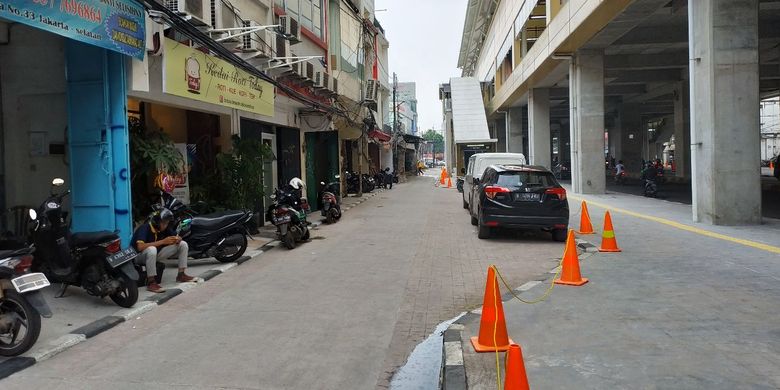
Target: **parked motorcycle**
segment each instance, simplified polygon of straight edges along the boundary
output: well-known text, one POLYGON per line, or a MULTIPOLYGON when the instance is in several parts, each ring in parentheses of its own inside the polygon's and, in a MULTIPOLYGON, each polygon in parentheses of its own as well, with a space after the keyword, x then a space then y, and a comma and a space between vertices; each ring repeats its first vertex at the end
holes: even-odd
POLYGON ((249 232, 248 226, 254 214, 245 210, 231 210, 202 215, 198 214, 172 195, 166 192, 161 192, 161 203, 154 206, 155 209, 166 208, 172 212, 175 218, 173 222, 179 236, 188 244, 190 257, 197 258, 213 257, 220 262, 227 263, 235 261, 243 255, 247 249, 249 232))
POLYGON ((289 249, 294 249, 297 242, 305 241, 309 239, 310 235, 306 214, 306 209, 308 209, 308 203, 304 203, 305 199, 301 198, 292 188, 285 188, 281 189, 276 189, 274 193, 271 197, 274 203, 268 207, 267 216, 277 228, 277 233, 284 246, 289 249))
POLYGON ((360 189, 359 184, 361 181, 363 187, 362 189, 364 193, 368 193, 373 191, 376 187, 376 180, 370 174, 365 174, 359 175, 355 173, 351 173, 347 171, 345 172, 347 180, 347 193, 358 193, 360 189))
MULTIPOLYGON (((30 217, 35 222, 32 235, 36 250, 32 267, 34 271, 41 272, 52 282, 61 283, 63 287, 58 296, 64 296, 67 286, 81 286, 88 294, 102 298, 107 296, 119 306, 127 308, 132 307, 138 299, 137 280, 139 276, 132 261, 138 254, 132 246, 122 250, 120 237, 114 232, 107 231, 71 233, 65 221, 61 207, 64 197, 70 194, 69 190, 59 194, 54 193, 42 203, 38 210, 30 210, 30 217)), ((57 178, 52 181, 53 188, 63 186, 64 180, 57 178)))
POLYGON ((35 343, 39 336, 41 328, 41 317, 50 318, 52 314, 40 290, 50 285, 45 275, 41 273, 28 273, 33 263, 33 248, 24 248, 19 250, 0 251, 0 356, 17 356, 29 350, 35 343))
POLYGON ((375 178, 368 174, 364 174, 362 175, 363 185, 363 192, 365 193, 369 193, 373 191, 376 187, 376 183, 375 178))
MULTIPOLYGON (((322 202, 321 214, 325 218, 327 223, 331 224, 336 222, 340 219, 342 214, 340 206, 340 199, 339 190, 340 184, 338 180, 327 184, 324 182, 320 183, 323 188, 320 195, 322 202)), ((339 179, 338 175, 335 179, 339 179)))

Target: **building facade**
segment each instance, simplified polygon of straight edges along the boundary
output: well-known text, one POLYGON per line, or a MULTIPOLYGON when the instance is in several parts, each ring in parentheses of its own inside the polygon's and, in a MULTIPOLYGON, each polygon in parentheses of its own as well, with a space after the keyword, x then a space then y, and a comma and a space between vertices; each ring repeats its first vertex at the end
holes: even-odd
MULTIPOLYGON (((133 206, 131 199, 129 144, 133 141, 128 122, 146 132, 160 132, 173 141, 189 161, 185 185, 176 192, 187 200, 215 170, 216 156, 232 149, 232 138, 257 139, 271 148, 275 157, 267 163, 263 174, 265 198, 257 201, 258 210, 264 208, 273 189, 298 176, 305 181, 309 197, 316 197, 320 181, 332 181, 362 154, 362 163, 349 168, 364 171, 392 160, 388 136, 375 124, 385 115, 384 100, 389 95, 387 52, 390 46, 378 21, 374 17, 373 1, 337 0, 204 0, 196 8, 189 2, 169 2, 120 0, 129 20, 137 27, 119 31, 126 37, 121 42, 79 43, 79 37, 50 32, 50 27, 12 18, 5 8, 0 9, 0 147, 4 152, 0 165, 0 210, 19 209, 36 205, 48 195, 52 177, 64 177, 74 192, 69 203, 74 231, 119 230, 126 245, 133 230, 133 206), (46 106, 48 115, 37 115, 33 108, 46 106), (384 152, 369 157, 369 144, 384 152), (363 142, 363 151, 352 147, 363 142), (370 84, 375 96, 366 91, 370 84)), ((5 211, 0 226, 4 232, 13 216, 5 211)), ((73 24, 65 15, 51 14, 73 24)))
POLYGON ((465 77, 473 77, 481 82, 484 106, 491 132, 498 140, 498 149, 526 153, 532 163, 549 167, 558 162, 571 165, 573 190, 578 193, 604 193, 606 185, 605 158, 623 159, 629 174, 637 174, 644 160, 664 159, 672 174, 692 184, 694 220, 714 224, 754 224, 761 220, 759 107, 760 100, 780 94, 773 65, 779 56, 771 47, 776 43, 780 11, 770 2, 757 0, 738 2, 723 0, 704 1, 624 0, 607 1, 590 0, 476 1, 468 4, 458 63, 465 77), (739 195, 723 190, 725 183, 739 189, 739 195), (713 165, 730 168, 716 174, 713 165))

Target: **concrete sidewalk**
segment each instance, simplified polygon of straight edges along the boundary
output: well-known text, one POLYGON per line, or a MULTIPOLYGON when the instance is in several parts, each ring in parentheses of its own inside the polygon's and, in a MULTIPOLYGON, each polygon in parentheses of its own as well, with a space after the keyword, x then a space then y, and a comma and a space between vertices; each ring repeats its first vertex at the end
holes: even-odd
MULTIPOLYGON (((724 389, 741 388, 780 389, 780 287, 780 255, 772 250, 777 243, 778 224, 774 221, 765 226, 733 228, 701 225, 690 223, 690 206, 665 203, 661 208, 657 200, 621 195, 586 196, 594 226, 601 229, 604 210, 595 204, 608 204, 632 213, 612 212, 616 235, 623 252, 616 254, 598 253, 581 260, 582 275, 591 281, 582 287, 556 286, 547 301, 531 306, 512 299, 504 304, 510 337, 522 347, 531 388, 538 389, 724 389), (765 242, 770 245, 756 247, 727 240, 723 237, 765 242)), ((479 332, 479 316, 472 315, 464 323, 462 348, 469 389, 494 389, 496 385, 495 353, 475 354, 467 339, 479 332)), ((522 294, 524 300, 539 297, 550 284, 551 277, 522 294)), ((579 236, 598 245, 601 237, 597 235, 579 236)), ((577 210, 576 199, 572 195, 572 211, 577 210)))

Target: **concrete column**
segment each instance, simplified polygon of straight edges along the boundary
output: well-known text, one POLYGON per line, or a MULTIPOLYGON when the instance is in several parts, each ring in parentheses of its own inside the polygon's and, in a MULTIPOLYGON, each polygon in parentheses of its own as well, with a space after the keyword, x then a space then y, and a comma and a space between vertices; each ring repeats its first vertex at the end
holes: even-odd
POLYGON ((506 125, 507 121, 505 114, 507 113, 499 111, 497 119, 494 121, 495 129, 495 136, 498 141, 496 147, 497 152, 507 152, 507 129, 506 125))
POLYGON ((572 185, 574 193, 591 194, 604 194, 606 181, 604 158, 604 77, 603 52, 597 51, 583 50, 576 53, 572 59, 570 69, 570 119, 572 178, 572 185))
POLYGON ((676 176, 681 177, 690 177, 690 118, 688 86, 686 82, 680 82, 676 90, 674 112, 674 126, 675 144, 674 159, 676 172, 676 176))
POLYGON ((619 153, 615 155, 616 160, 622 160, 629 175, 639 175, 642 168, 641 164, 644 156, 643 151, 643 141, 645 138, 645 127, 642 122, 641 107, 637 104, 625 104, 621 105, 620 120, 619 145, 620 143, 619 153))
POLYGON ((689 1, 690 83, 693 220, 719 225, 757 224, 761 223, 761 185, 758 165, 760 157, 759 116, 758 0, 712 0, 708 1, 689 1))
POLYGON ((509 138, 507 143, 508 147, 508 152, 515 153, 523 153, 523 111, 522 107, 513 107, 508 110, 509 116, 509 138))
POLYGON ((549 97, 549 89, 530 89, 529 94, 529 104, 528 108, 529 116, 529 160, 531 164, 544 166, 549 169, 551 168, 551 151, 549 97))

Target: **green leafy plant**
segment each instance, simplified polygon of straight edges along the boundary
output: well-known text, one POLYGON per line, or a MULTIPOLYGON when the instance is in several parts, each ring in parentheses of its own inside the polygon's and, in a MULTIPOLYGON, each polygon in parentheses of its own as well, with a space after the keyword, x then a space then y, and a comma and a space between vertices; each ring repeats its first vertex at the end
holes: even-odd
POLYGON ((133 208, 133 216, 135 220, 143 219, 149 210, 151 203, 155 200, 153 195, 154 191, 153 185, 155 177, 160 173, 178 173, 184 166, 184 158, 167 135, 161 131, 149 131, 139 118, 131 117, 128 120, 130 135, 130 147, 131 181, 133 208))
POLYGON ((235 134, 232 139, 233 147, 231 153, 222 153, 217 156, 217 163, 223 195, 222 200, 227 207, 237 209, 246 209, 257 210, 262 203, 264 194, 263 187, 263 177, 264 163, 275 158, 271 147, 258 140, 250 139, 243 139, 235 134))

